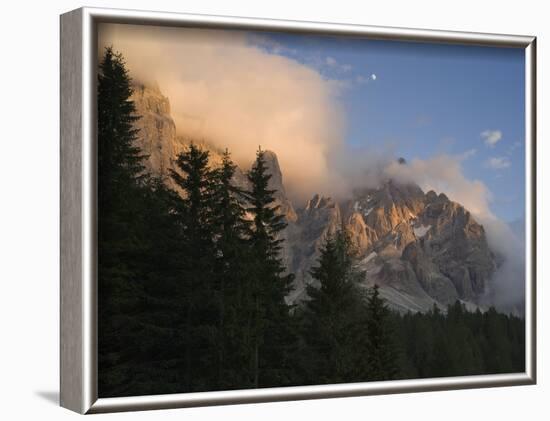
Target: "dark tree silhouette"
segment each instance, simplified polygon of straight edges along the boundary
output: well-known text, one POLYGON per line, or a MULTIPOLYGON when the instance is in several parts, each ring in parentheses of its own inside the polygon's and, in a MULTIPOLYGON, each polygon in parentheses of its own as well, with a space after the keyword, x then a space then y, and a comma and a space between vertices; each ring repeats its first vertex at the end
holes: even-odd
POLYGON ((175 163, 178 170, 170 170, 171 178, 182 189, 184 196, 176 203, 175 212, 177 222, 183 241, 181 258, 184 262, 180 280, 183 284, 185 311, 182 333, 184 349, 184 367, 186 391, 202 390, 205 384, 212 384, 217 376, 216 369, 216 332, 217 316, 215 275, 216 249, 214 240, 213 195, 214 174, 208 165, 209 153, 192 143, 187 150, 181 153, 175 163))
POLYGON ((391 324, 389 311, 380 295, 378 285, 375 284, 367 299, 367 307, 366 328, 368 335, 366 350, 366 354, 369 380, 390 380, 395 378, 399 375, 398 360, 398 353, 394 338, 393 326, 391 324))
POLYGON ((248 339, 243 328, 247 322, 246 305, 248 301, 249 275, 247 268, 247 263, 250 253, 248 246, 251 231, 251 223, 245 217, 246 210, 245 206, 244 191, 233 184, 233 179, 237 168, 230 158, 230 153, 226 150, 223 155, 221 166, 214 171, 213 198, 213 218, 216 252, 215 281, 218 294, 218 335, 217 346, 218 384, 220 388, 237 388, 248 381, 239 368, 248 366, 246 346, 248 339))
POLYGON ((311 275, 316 282, 306 287, 309 299, 305 304, 302 329, 306 347, 303 362, 306 366, 302 370, 308 378, 308 383, 337 383, 349 381, 364 381, 366 377, 366 359, 358 351, 366 339, 366 332, 362 325, 364 320, 364 301, 356 283, 361 274, 354 267, 350 252, 350 242, 344 230, 340 230, 333 236, 328 236, 325 241, 317 265, 311 269, 311 275))
POLYGON ((139 118, 135 114, 135 108, 130 98, 132 91, 128 74, 122 56, 108 47, 99 65, 98 82, 98 255, 99 305, 98 320, 99 342, 99 388, 107 391, 120 390, 132 375, 128 362, 134 358, 127 347, 135 343, 135 337, 130 332, 140 330, 143 325, 133 315, 143 297, 143 277, 135 263, 144 250, 142 239, 142 210, 143 186, 145 179, 143 172, 142 156, 138 148, 133 146, 137 131, 131 126, 139 118))
POLYGON ((269 182, 271 178, 266 165, 264 153, 260 148, 257 152, 256 161, 247 176, 251 187, 246 196, 249 203, 247 210, 253 218, 251 234, 249 241, 251 252, 249 267, 251 279, 250 291, 252 298, 252 305, 250 317, 251 357, 252 385, 256 387, 286 382, 291 371, 288 361, 291 338, 289 306, 285 303, 285 297, 290 291, 293 276, 285 273, 285 269, 280 255, 282 247, 281 231, 286 227, 285 218, 279 211, 279 206, 275 204, 274 190, 269 189, 269 182))

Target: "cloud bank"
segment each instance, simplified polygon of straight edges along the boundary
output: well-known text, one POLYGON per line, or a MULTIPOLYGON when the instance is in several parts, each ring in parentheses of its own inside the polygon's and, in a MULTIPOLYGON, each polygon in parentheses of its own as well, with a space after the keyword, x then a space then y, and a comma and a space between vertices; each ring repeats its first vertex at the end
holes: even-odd
POLYGON ((269 53, 259 46, 252 44, 245 32, 107 24, 101 26, 99 44, 101 54, 105 46, 111 45, 125 57, 132 78, 143 83, 158 83, 161 90, 169 99, 178 134, 186 137, 207 140, 222 148, 229 148, 238 163, 247 167, 253 160, 258 146, 276 151, 280 161, 289 193, 302 201, 313 192, 335 190, 344 183, 336 168, 332 168, 328 157, 342 146, 344 135, 344 122, 342 109, 338 99, 340 84, 324 78, 317 71, 286 57, 269 53))
POLYGON ((431 190, 438 192, 444 192, 449 198, 460 203, 477 216, 491 215, 490 207, 491 195, 484 183, 478 180, 470 180, 463 174, 462 162, 466 155, 470 156, 469 152, 460 156, 448 155, 440 155, 426 160, 414 159, 405 165, 394 162, 390 163, 384 170, 387 176, 404 183, 413 181, 426 191, 431 190))

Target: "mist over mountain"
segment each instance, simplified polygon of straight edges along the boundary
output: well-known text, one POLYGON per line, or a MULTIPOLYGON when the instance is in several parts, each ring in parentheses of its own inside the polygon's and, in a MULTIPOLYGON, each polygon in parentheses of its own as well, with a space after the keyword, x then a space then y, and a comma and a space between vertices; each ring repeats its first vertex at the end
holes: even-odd
POLYGON ((221 149, 229 148, 232 152, 232 159, 243 168, 248 168, 254 160, 257 147, 276 152, 284 171, 289 196, 294 200, 306 200, 312 191, 322 189, 341 190, 347 187, 333 158, 344 142, 344 112, 338 98, 340 87, 335 81, 328 80, 313 69, 294 60, 269 53, 250 43, 246 32, 164 27, 150 27, 145 32, 142 25, 108 24, 100 29, 99 56, 103 53, 104 47, 112 44, 122 51, 133 79, 148 86, 157 85, 170 100, 171 106, 170 115, 175 124, 176 134, 189 139, 202 139, 221 149))

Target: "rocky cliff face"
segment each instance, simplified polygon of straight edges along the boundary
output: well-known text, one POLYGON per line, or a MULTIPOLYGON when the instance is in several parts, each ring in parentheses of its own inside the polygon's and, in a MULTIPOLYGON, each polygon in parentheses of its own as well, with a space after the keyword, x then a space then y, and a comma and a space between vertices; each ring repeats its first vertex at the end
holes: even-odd
POLYGON ((288 224, 285 234, 287 241, 285 248, 288 254, 288 270, 296 275, 294 289, 288 297, 290 302, 298 301, 306 297, 305 288, 311 280, 309 273, 310 268, 316 264, 320 254, 320 250, 327 236, 335 233, 342 226, 342 218, 339 205, 330 198, 316 195, 306 203, 305 208, 298 210, 296 220, 288 224))
MULTIPOLYGON (((340 204, 330 198, 315 194, 303 207, 295 209, 286 193, 283 176, 276 154, 266 150, 265 157, 271 175, 270 188, 276 191, 276 204, 289 225, 282 234, 284 239, 283 258, 289 271, 296 275, 294 289, 287 299, 291 302, 298 302, 306 298, 306 285, 312 281, 309 271, 316 263, 325 238, 340 229, 346 230, 349 235, 358 267, 365 275, 361 285, 367 287, 377 284, 390 306, 401 311, 427 311, 435 304, 443 307, 457 299, 473 305, 480 303, 490 290, 490 279, 496 267, 496 261, 488 246, 484 229, 463 206, 450 200, 443 194, 438 195, 432 191, 425 193, 415 184, 399 184, 387 179, 379 188, 358 189, 350 199, 340 204)), ((145 167, 154 174, 168 174, 175 158, 191 141, 177 137, 175 123, 170 115, 170 103, 157 87, 138 86, 134 87, 133 101, 141 118, 135 123, 139 131, 137 144, 148 157, 145 167)), ((192 140, 208 150, 214 166, 221 164, 221 152, 208 143, 192 140)), ((242 188, 249 187, 244 170, 238 168, 234 182, 242 188)), ((169 186, 175 187, 168 177, 169 186)))
POLYGON ((495 258, 488 246, 484 229, 463 206, 450 200, 443 194, 438 195, 432 191, 425 194, 417 185, 399 185, 389 179, 379 188, 358 192, 355 197, 348 205, 348 231, 356 248, 360 267, 366 271, 365 285, 378 284, 390 303, 401 310, 429 309, 434 303, 444 306, 458 299, 476 304, 488 293, 490 279, 496 267, 495 258))
POLYGON ((275 205, 280 207, 279 208, 280 213, 285 215, 288 222, 296 222, 297 218, 297 215, 292 204, 287 195, 284 185, 282 172, 276 154, 271 151, 265 151, 264 156, 268 170, 271 175, 271 179, 269 181, 269 187, 271 190, 275 190, 275 205))
POLYGON ((171 160, 181 151, 183 146, 176 135, 176 127, 174 122, 170 115, 170 104, 168 98, 164 97, 156 85, 152 87, 141 85, 135 85, 131 99, 136 107, 136 111, 140 118, 135 124, 135 128, 139 129, 138 135, 137 144, 143 152, 148 157, 145 163, 147 170, 157 175, 168 171, 172 164, 171 160))

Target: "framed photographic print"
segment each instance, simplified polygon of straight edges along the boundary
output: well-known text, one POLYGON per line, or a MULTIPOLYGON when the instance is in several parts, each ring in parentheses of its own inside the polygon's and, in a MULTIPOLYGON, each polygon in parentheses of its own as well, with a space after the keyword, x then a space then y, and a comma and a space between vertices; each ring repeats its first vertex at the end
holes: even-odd
POLYGON ((61 15, 61 406, 82 413, 88 413, 532 384, 536 382, 535 289, 535 37, 499 35, 83 8, 61 15))

